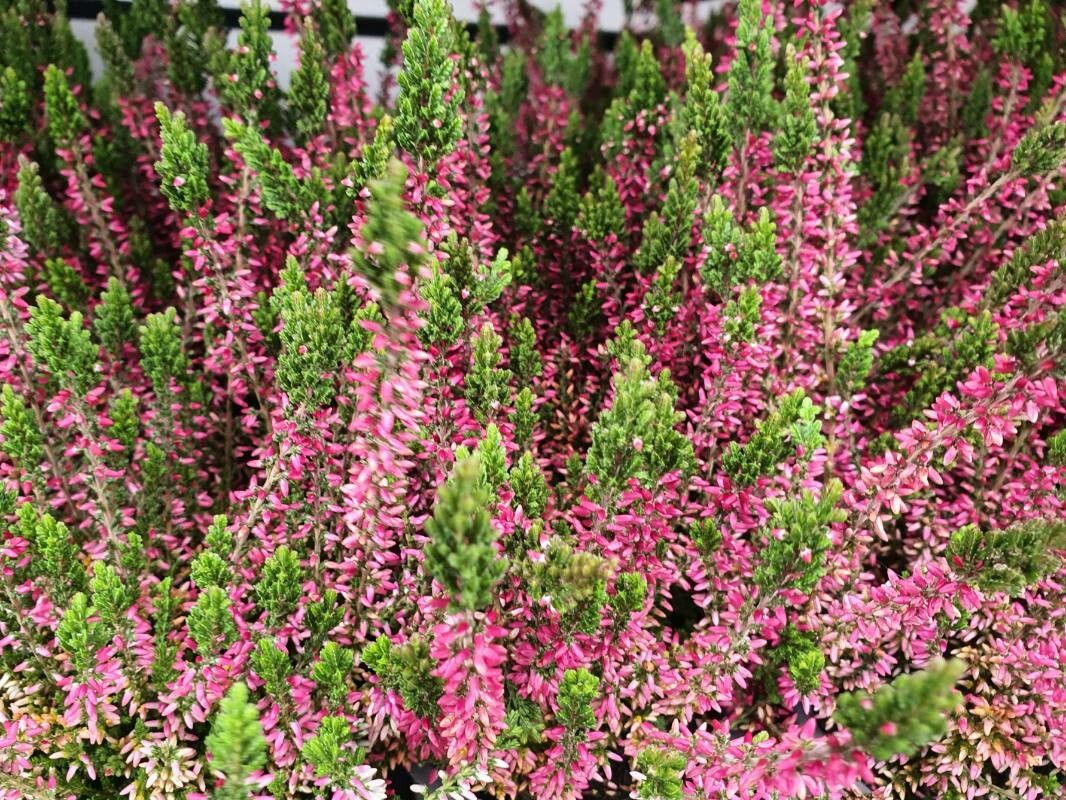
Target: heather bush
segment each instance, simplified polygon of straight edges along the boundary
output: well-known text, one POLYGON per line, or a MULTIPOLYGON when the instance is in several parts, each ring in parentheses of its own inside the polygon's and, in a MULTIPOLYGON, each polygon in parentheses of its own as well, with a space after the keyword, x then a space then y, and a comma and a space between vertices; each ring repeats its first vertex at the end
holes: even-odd
POLYGON ((1042 0, 741 1, 701 18, 696 2, 630 2, 633 25, 613 40, 596 34, 596 1, 578 30, 521 2, 500 2, 507 26, 459 24, 445 0, 395 0, 381 92, 372 91, 345 0, 285 2, 285 24, 300 44, 289 90, 275 78, 266 5, 250 0, 230 41, 214 0, 108 2, 96 28, 104 72, 94 76, 60 2, 0 0, 0 797, 156 800, 343 798, 814 798, 1060 798, 1066 763, 1066 373, 1066 35, 1061 4, 1042 0))

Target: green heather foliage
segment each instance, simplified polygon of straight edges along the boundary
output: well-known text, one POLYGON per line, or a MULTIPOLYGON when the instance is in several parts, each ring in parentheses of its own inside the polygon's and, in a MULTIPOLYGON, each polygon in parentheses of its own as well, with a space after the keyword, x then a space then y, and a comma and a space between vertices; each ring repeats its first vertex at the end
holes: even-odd
POLYGON ((568 735, 578 738, 583 737, 584 733, 595 725, 595 715, 591 704, 599 697, 599 680, 586 669, 566 670, 560 683, 556 697, 558 708, 556 715, 559 723, 567 730, 568 735))
POLYGON ((461 608, 470 609, 483 608, 491 603, 493 587, 503 574, 506 565, 496 552, 497 531, 493 527, 489 510, 490 498, 486 487, 482 463, 476 454, 457 463, 447 481, 440 489, 431 520, 426 521, 426 530, 429 540, 425 547, 426 568, 428 573, 444 586, 450 598, 461 608))
POLYGON ((991 366, 998 339, 998 332, 990 313, 985 311, 978 315, 967 314, 960 309, 953 308, 947 310, 935 328, 909 344, 900 346, 884 354, 880 361, 880 368, 884 370, 917 375, 917 379, 895 412, 897 417, 910 419, 942 393, 953 388, 957 382, 978 366, 991 366))
POLYGON ((16 394, 10 385, 4 385, 0 399, 0 433, 3 437, 2 448, 22 470, 32 473, 39 468, 44 452, 44 442, 41 429, 33 413, 20 394, 16 394))
POLYGON ((379 246, 379 251, 372 254, 362 251, 355 255, 355 261, 368 279, 375 285, 384 301, 392 303, 399 287, 396 281, 396 271, 404 264, 414 267, 421 263, 418 246, 422 236, 422 226, 418 219, 408 211, 401 195, 408 173, 400 162, 392 160, 381 175, 368 184, 370 198, 367 204, 367 221, 362 230, 363 241, 379 246))
POLYGON ((124 283, 117 278, 111 277, 105 290, 101 293, 100 302, 94 310, 93 332, 98 342, 114 357, 121 357, 125 345, 137 342, 138 332, 135 323, 135 314, 130 295, 124 283))
POLYGON ((347 690, 348 681, 355 664, 355 653, 351 650, 340 646, 333 642, 327 642, 321 651, 312 669, 312 677, 329 699, 332 704, 339 705, 343 703, 347 690))
POLYGON ((9 66, 0 71, 0 140, 7 142, 18 140, 27 129, 31 110, 29 90, 26 82, 9 66))
POLYGON ((18 179, 18 185, 14 193, 15 205, 22 223, 22 232, 26 243, 41 253, 54 253, 58 251, 68 229, 62 212, 45 190, 37 164, 20 156, 18 179))
POLYGON ((315 186, 310 182, 302 181, 297 178, 292 167, 278 150, 269 145, 256 128, 235 120, 228 119, 223 121, 225 136, 233 142, 233 146, 243 159, 247 167, 255 173, 261 189, 263 205, 282 219, 296 218, 304 214, 313 201, 315 186))
POLYGON ((235 683, 220 704, 219 710, 211 725, 211 730, 206 742, 211 758, 212 769, 223 778, 223 785, 213 796, 219 800, 244 800, 252 795, 252 790, 247 781, 250 775, 263 767, 266 762, 267 743, 264 739, 257 711, 250 699, 247 687, 244 683, 235 683))
POLYGON ((657 748, 650 748, 640 751, 636 761, 636 770, 644 776, 637 794, 640 800, 680 800, 684 797, 683 788, 682 773, 688 761, 681 753, 670 752, 657 748))
POLYGON ((817 136, 817 128, 810 100, 810 88, 805 64, 796 52, 794 46, 789 44, 785 56, 787 67, 785 82, 785 97, 780 109, 780 129, 774 136, 774 155, 776 164, 783 170, 793 171, 799 168, 809 154, 817 136))
POLYGON ((736 144, 743 147, 748 132, 759 132, 768 128, 776 116, 773 97, 773 78, 774 60, 771 52, 773 35, 772 20, 762 15, 761 0, 741 0, 738 4, 738 25, 736 31, 736 56, 730 66, 728 77, 727 114, 736 144))
POLYGON ((347 52, 356 33, 356 23, 349 6, 345 0, 320 0, 312 9, 311 16, 317 26, 317 33, 321 40, 326 54, 333 56, 347 52))
POLYGON ((953 688, 965 669, 963 663, 957 660, 946 661, 937 659, 924 670, 899 676, 870 695, 862 692, 838 695, 835 720, 849 731, 856 746, 872 753, 879 759, 887 759, 899 754, 908 755, 943 735, 947 726, 944 714, 956 709, 963 697, 953 688))
POLYGON ((250 664, 254 672, 264 683, 267 693, 281 701, 288 695, 288 687, 287 680, 291 674, 292 669, 287 653, 279 648, 274 642, 265 638, 258 641, 256 647, 251 653, 250 664))
POLYGON ((661 211, 653 214, 644 225, 640 247, 635 255, 635 264, 638 269, 647 272, 662 264, 669 258, 682 260, 690 248, 698 191, 696 169, 699 159, 700 148, 696 131, 690 131, 678 144, 676 156, 676 169, 670 180, 668 190, 661 211))
POLYGON ((171 114, 162 103, 156 103, 155 112, 160 124, 162 145, 160 149, 160 159, 154 166, 161 180, 160 189, 174 210, 180 213, 192 214, 207 201, 209 192, 207 183, 208 173, 208 148, 203 143, 197 142, 194 133, 188 129, 183 113, 171 114))
POLYGON ((743 446, 733 441, 722 459, 722 467, 731 478, 740 485, 753 485, 760 477, 770 475, 774 468, 792 453, 800 441, 804 426, 814 422, 816 409, 802 390, 797 390, 782 399, 779 406, 760 423, 751 438, 743 446))
POLYGON ((830 524, 845 521, 846 515, 836 507, 843 489, 840 481, 830 481, 823 490, 822 496, 816 499, 808 492, 803 492, 799 497, 770 501, 771 516, 767 525, 768 529, 754 574, 754 580, 761 590, 769 595, 787 588, 796 588, 805 593, 810 593, 824 572, 824 557, 831 544, 828 535, 830 524))
POLYGON ((230 607, 232 603, 223 589, 217 586, 208 586, 200 596, 188 613, 187 623, 190 635, 195 642, 200 655, 207 660, 214 658, 236 638, 237 632, 230 607))
POLYGON ((705 53, 693 30, 687 28, 683 48, 686 64, 685 81, 685 101, 679 108, 679 121, 684 130, 695 132, 699 148, 699 173, 716 174, 724 165, 732 144, 727 108, 714 88, 714 77, 711 57, 705 53))
POLYGON ((307 27, 301 39, 299 67, 292 74, 289 98, 289 110, 293 117, 293 124, 302 141, 307 142, 323 131, 328 111, 329 87, 328 74, 325 68, 325 51, 315 27, 307 27))
POLYGON ((86 122, 80 106, 70 87, 66 74, 54 65, 49 65, 44 74, 44 101, 49 133, 53 139, 60 147, 70 148, 75 144, 77 139, 86 130, 86 122))
POLYGON ((361 662, 377 675, 384 687, 395 692, 401 697, 406 708, 422 717, 431 718, 437 715, 442 686, 440 679, 433 676, 434 661, 429 657, 428 647, 425 642, 417 641, 398 646, 393 645, 387 636, 381 636, 364 649, 361 656, 361 662))
POLYGON ((506 405, 510 394, 508 383, 511 376, 510 371, 499 367, 502 360, 501 351, 503 340, 495 331, 490 323, 485 323, 472 341, 472 357, 466 385, 466 400, 477 419, 484 420, 494 417, 502 406, 506 405))
POLYGON ((1025 590, 1056 570, 1061 562, 1056 551, 1066 549, 1066 523, 1055 520, 1029 520, 998 531, 986 531, 973 524, 965 526, 952 534, 946 553, 949 563, 960 576, 981 590, 991 592, 1005 592, 1013 596, 1021 596, 1025 590))
POLYGON ((516 503, 522 507, 528 517, 534 518, 540 517, 544 510, 548 499, 549 491, 547 480, 530 452, 525 451, 510 472, 509 477, 511 487, 514 493, 516 503))
POLYGON ((288 546, 281 546, 264 562, 255 591, 257 604, 275 620, 283 619, 294 610, 302 594, 302 570, 297 556, 288 546))
POLYGON ((486 428, 484 438, 479 443, 476 451, 482 470, 485 483, 490 493, 494 494, 507 479, 506 454, 502 437, 498 427, 490 422, 486 428))
POLYGON ((843 391, 850 395, 861 391, 873 366, 874 356, 874 346, 880 334, 877 330, 866 330, 860 332, 858 337, 855 341, 848 343, 837 366, 837 380, 843 391))
POLYGON ((95 382, 97 347, 92 343, 90 331, 84 326, 82 314, 74 310, 67 317, 59 304, 44 295, 38 295, 35 306, 30 309, 30 319, 26 326, 27 348, 40 365, 45 367, 62 387, 81 394, 88 390, 95 382))
POLYGON ((664 474, 673 470, 690 471, 693 467, 692 444, 674 428, 683 418, 675 409, 676 390, 666 370, 653 378, 648 369, 650 361, 640 341, 634 341, 631 352, 618 354, 619 367, 612 377, 613 399, 609 408, 605 409, 591 429, 591 442, 586 463, 587 472, 597 477, 596 492, 605 498, 622 490, 633 478, 645 485, 651 485, 664 474))
POLYGON ((217 38, 208 44, 210 58, 209 65, 215 88, 219 94, 224 106, 244 119, 274 122, 278 119, 280 94, 271 65, 273 48, 269 33, 269 5, 263 0, 247 0, 241 5, 240 28, 234 50, 225 50, 223 42, 217 38))
POLYGON ((461 134, 461 121, 457 112, 465 97, 461 88, 453 86, 452 76, 457 66, 451 55, 456 46, 451 14, 446 0, 414 0, 412 24, 403 45, 404 67, 397 78, 399 90, 395 111, 396 141, 398 146, 415 157, 428 168, 432 168, 439 158, 453 150, 461 134))

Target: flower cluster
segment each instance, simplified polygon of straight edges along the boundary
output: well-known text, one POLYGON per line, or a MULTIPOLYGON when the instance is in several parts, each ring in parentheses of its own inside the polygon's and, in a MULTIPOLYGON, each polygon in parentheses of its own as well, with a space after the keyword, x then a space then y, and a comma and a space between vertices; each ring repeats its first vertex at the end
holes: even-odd
POLYGON ((877 2, 739 0, 702 19, 694 2, 630 2, 634 24, 610 41, 596 34, 595 3, 577 30, 523 2, 499 2, 507 25, 458 23, 445 0, 395 0, 380 96, 376 100, 345 0, 284 2, 284 24, 300 45, 289 88, 276 79, 266 2, 249 0, 230 39, 215 0, 107 3, 96 28, 103 71, 94 76, 60 1, 0 3, 0 748, 0 798, 175 800, 450 798, 709 800, 717 798, 1061 798, 1066 757, 1066 33, 1061 5, 1050 0, 877 2))

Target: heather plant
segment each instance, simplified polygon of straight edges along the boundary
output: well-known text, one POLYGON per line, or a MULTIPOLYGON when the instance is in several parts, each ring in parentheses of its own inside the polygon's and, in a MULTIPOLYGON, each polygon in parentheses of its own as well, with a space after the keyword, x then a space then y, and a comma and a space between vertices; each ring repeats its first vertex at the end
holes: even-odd
POLYGON ((703 18, 703 3, 627 2, 631 24, 615 38, 598 36, 595 8, 571 31, 563 14, 501 1, 506 27, 464 25, 444 0, 391 1, 383 92, 372 92, 353 17, 343 0, 283 4, 299 57, 287 90, 276 76, 267 3, 246 2, 232 39, 215 0, 107 2, 97 26, 97 76, 61 2, 0 2, 0 713, 0 798, 179 800, 452 798, 702 800, 717 798, 1060 798, 1066 767, 1066 512, 1066 25, 1060 4, 1036 0, 1000 3, 739 0, 703 18))

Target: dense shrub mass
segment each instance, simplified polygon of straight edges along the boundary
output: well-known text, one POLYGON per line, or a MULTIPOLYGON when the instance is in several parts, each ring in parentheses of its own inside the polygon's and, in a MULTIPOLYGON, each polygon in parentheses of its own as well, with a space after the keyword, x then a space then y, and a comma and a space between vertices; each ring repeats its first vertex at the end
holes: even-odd
POLYGON ((742 1, 703 21, 694 3, 652 2, 615 41, 596 35, 595 1, 582 28, 505 1, 508 33, 456 23, 445 0, 396 0, 382 96, 374 100, 345 0, 305 0, 285 7, 301 53, 287 92, 275 80, 266 5, 247 4, 229 46, 215 0, 109 2, 96 28, 104 72, 94 79, 59 1, 1 0, 0 22, 0 798, 164 800, 271 798, 623 798, 1059 798, 1066 766, 1066 491, 1066 169, 1066 38, 1061 5, 1049 1, 742 1))

